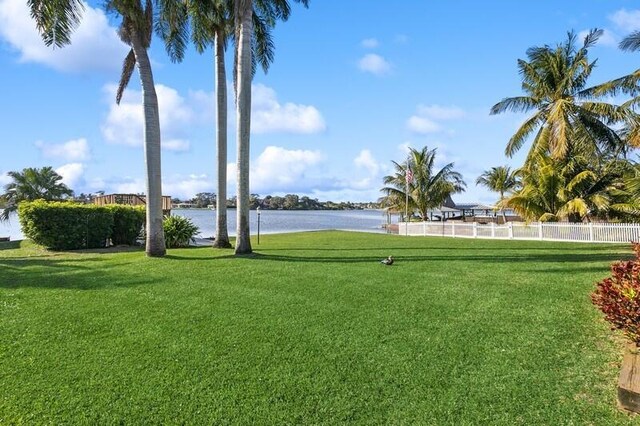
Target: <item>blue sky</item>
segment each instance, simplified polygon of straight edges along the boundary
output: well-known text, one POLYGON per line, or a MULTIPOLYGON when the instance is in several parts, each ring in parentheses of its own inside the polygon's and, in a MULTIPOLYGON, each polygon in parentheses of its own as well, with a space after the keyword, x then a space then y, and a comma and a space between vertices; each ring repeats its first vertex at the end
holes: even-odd
MULTIPOLYGON (((640 27, 638 2, 609 0, 524 2, 476 1, 439 2, 420 0, 393 2, 377 0, 310 0, 309 10, 295 5, 291 19, 275 28, 276 58, 267 75, 259 71, 254 80, 251 155, 251 191, 260 195, 298 193, 325 200, 376 201, 384 175, 390 172, 391 160, 403 161, 408 146, 438 148, 440 166, 452 161, 468 183, 468 191, 455 197, 456 202, 494 202, 495 196, 473 183, 482 171, 501 164, 520 166, 527 147, 512 159, 504 156, 504 146, 525 116, 514 114, 488 116, 489 108, 504 97, 520 95, 520 80, 515 63, 530 46, 561 43, 570 29, 580 32, 596 27, 606 30, 599 44, 591 50, 591 59, 599 58, 591 84, 627 74, 640 67, 640 54, 624 53, 615 47, 621 38, 640 27)), ((140 88, 135 74, 120 106, 115 106, 114 89, 127 49, 115 35, 116 20, 103 14, 99 2, 90 2, 71 46, 59 50, 44 47, 28 15, 24 0, 0 0, 0 65, 2 75, 0 183, 7 183, 6 171, 52 165, 75 192, 144 192, 140 88)), ((151 54, 159 97, 163 143, 163 193, 186 199, 198 192, 215 190, 215 172, 213 52, 189 52, 181 65, 170 62, 159 39, 153 39, 151 54)), ((235 194, 235 150, 234 115, 230 112, 229 157, 229 194, 235 194)))

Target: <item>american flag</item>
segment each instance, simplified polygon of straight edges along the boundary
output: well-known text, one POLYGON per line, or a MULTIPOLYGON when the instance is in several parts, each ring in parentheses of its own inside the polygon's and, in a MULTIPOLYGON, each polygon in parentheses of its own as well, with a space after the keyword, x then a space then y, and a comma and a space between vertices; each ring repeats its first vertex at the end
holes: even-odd
POLYGON ((413 181, 413 173, 411 169, 412 168, 407 168, 406 173, 406 183, 408 184, 413 181))

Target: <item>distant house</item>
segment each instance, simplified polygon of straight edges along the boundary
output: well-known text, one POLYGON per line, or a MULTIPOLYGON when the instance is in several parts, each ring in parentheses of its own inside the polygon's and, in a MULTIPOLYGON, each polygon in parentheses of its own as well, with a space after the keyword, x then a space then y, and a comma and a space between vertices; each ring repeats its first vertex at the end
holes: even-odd
POLYGON ((183 209, 196 208, 196 204, 185 202, 180 202, 182 203, 173 204, 174 208, 181 209, 183 209))
MULTIPOLYGON (((146 199, 145 195, 139 194, 110 194, 106 195, 96 196, 93 200, 94 204, 99 205, 120 204, 137 206, 140 205, 146 205, 146 199)), ((163 214, 170 214, 172 205, 170 196, 162 196, 162 206, 163 214)))
POLYGON ((499 209, 494 206, 480 203, 462 203, 455 206, 462 212, 462 220, 472 222, 499 222, 503 221, 503 214, 509 222, 522 220, 515 212, 514 210, 509 208, 505 209, 499 209))
MULTIPOLYGON (((494 206, 480 203, 452 203, 447 203, 443 206, 429 211, 429 220, 439 221, 443 220, 461 220, 467 222, 479 222, 484 223, 491 222, 495 222, 499 223, 503 221, 503 211, 494 206)), ((521 218, 517 215, 513 209, 504 209, 504 214, 508 221, 521 221, 521 218)))

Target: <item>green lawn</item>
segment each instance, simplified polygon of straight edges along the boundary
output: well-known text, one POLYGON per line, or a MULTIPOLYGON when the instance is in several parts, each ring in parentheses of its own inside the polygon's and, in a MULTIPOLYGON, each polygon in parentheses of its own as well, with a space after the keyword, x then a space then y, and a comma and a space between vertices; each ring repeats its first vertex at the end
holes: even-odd
POLYGON ((596 281, 607 275, 609 262, 631 255, 628 246, 404 237, 341 232, 263 235, 254 255, 237 259, 231 252, 206 248, 171 250, 166 258, 152 260, 139 251, 115 253, 49 253, 27 243, 0 243, 0 424, 125 423, 249 424, 322 423, 407 424, 632 424, 638 420, 616 410, 615 394, 622 349, 621 340, 613 335, 588 298, 596 281), (389 268, 377 262, 391 253, 398 261, 389 268))

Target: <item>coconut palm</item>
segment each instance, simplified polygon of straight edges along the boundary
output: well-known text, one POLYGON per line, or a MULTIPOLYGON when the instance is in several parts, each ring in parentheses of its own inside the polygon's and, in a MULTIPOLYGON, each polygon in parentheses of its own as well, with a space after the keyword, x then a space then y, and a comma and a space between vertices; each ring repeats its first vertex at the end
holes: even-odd
MULTIPOLYGON (((227 200, 227 95, 225 53, 227 42, 234 36, 233 5, 230 0, 192 0, 185 2, 181 0, 165 0, 161 3, 159 25, 160 33, 165 42, 169 56, 175 61, 182 61, 189 38, 189 29, 191 29, 190 37, 199 53, 203 53, 209 46, 213 46, 214 54, 216 105, 216 137, 217 171, 216 225, 216 233, 213 246, 219 248, 231 248, 228 235, 226 198, 227 200)), ((265 7, 265 1, 261 0, 255 4, 253 18, 255 31, 252 46, 255 72, 255 63, 259 62, 266 74, 274 55, 274 47, 271 36, 271 30, 277 18, 288 19, 289 9, 269 8, 265 7)))
MULTIPOLYGON (((633 96, 630 100, 622 104, 622 107, 631 109, 636 108, 640 105, 640 87, 638 83, 640 82, 640 68, 630 74, 594 87, 593 93, 599 96, 610 95, 614 96, 620 93, 625 93, 633 96)), ((634 114, 629 117, 625 122, 625 126, 620 133, 630 147, 640 147, 640 120, 638 120, 638 116, 634 114)), ((636 51, 640 50, 640 31, 635 31, 623 39, 619 45, 620 49, 627 51, 636 51)))
POLYGON ((449 163, 436 172, 435 167, 436 149, 430 150, 425 146, 420 150, 411 148, 406 162, 402 164, 392 161, 396 173, 384 177, 383 181, 386 186, 380 190, 386 194, 382 201, 384 205, 400 210, 407 207, 405 204, 408 197, 409 202, 408 209, 412 211, 416 210, 423 220, 427 220, 429 210, 443 206, 452 194, 463 192, 466 185, 462 179, 462 175, 453 169, 454 163, 449 163), (407 184, 407 174, 410 168, 413 177, 407 184))
POLYGON ((532 165, 526 166, 519 171, 522 176, 522 187, 511 196, 505 199, 503 204, 514 209, 524 218, 531 221, 552 221, 567 220, 572 223, 597 218, 607 219, 630 213, 629 196, 625 193, 623 177, 629 167, 629 163, 625 160, 612 159, 600 164, 583 157, 575 157, 566 161, 558 161, 547 155, 539 155, 532 165))
MULTIPOLYGON (((119 36, 131 49, 124 60, 121 76, 116 95, 116 103, 120 102, 124 91, 136 66, 137 66, 142 86, 144 118, 144 144, 146 175, 146 250, 147 256, 163 256, 166 252, 163 229, 161 173, 161 142, 158 105, 151 65, 148 54, 153 32, 153 4, 150 0, 107 0, 104 8, 120 17, 119 36)), ((49 45, 62 46, 70 43, 70 35, 80 19, 83 6, 79 0, 62 0, 54 2, 42 0, 28 0, 32 15, 45 43, 49 45)))
POLYGON ((62 177, 50 167, 45 167, 41 168, 25 168, 21 172, 15 171, 11 171, 6 174, 13 180, 4 187, 5 192, 2 196, 5 207, 0 214, 0 221, 5 221, 9 219, 10 214, 16 211, 21 201, 30 201, 40 199, 51 201, 64 199, 73 195, 73 191, 66 186, 62 181, 62 177))
MULTIPOLYGON (((254 0, 234 0, 234 12, 236 40, 236 59, 237 65, 235 71, 236 92, 237 144, 237 232, 235 254, 244 254, 252 252, 250 240, 249 210, 250 202, 249 174, 250 160, 250 129, 251 107, 252 53, 252 42, 254 31, 253 18, 254 0)), ((283 11, 290 10, 288 0, 255 0, 257 5, 260 1, 267 7, 276 8, 283 11)), ((309 0, 295 0, 307 6, 309 0)))
MULTIPOLYGON (((493 167, 489 170, 482 173, 476 180, 476 185, 481 185, 494 192, 499 192, 499 197, 498 205, 500 207, 505 197, 505 194, 514 190, 518 187, 519 183, 516 173, 507 166, 499 166, 497 167, 493 167)), ((501 207, 503 218, 506 222, 506 216, 503 209, 501 207)))
POLYGON ((528 163, 539 154, 550 153, 554 159, 565 159, 572 155, 599 156, 604 152, 623 153, 625 149, 625 143, 609 125, 629 120, 633 113, 630 109, 598 101, 601 94, 586 86, 596 62, 588 60, 588 49, 594 45, 602 34, 602 30, 595 29, 590 31, 584 39, 582 46, 576 47, 577 36, 571 31, 566 41, 554 47, 546 46, 527 49, 528 61, 518 59, 518 67, 523 80, 522 85, 525 96, 505 98, 491 108, 491 114, 498 114, 506 111, 521 112, 535 111, 533 115, 529 116, 508 142, 504 153, 512 157, 525 143, 532 134, 533 140, 527 160, 528 163))

